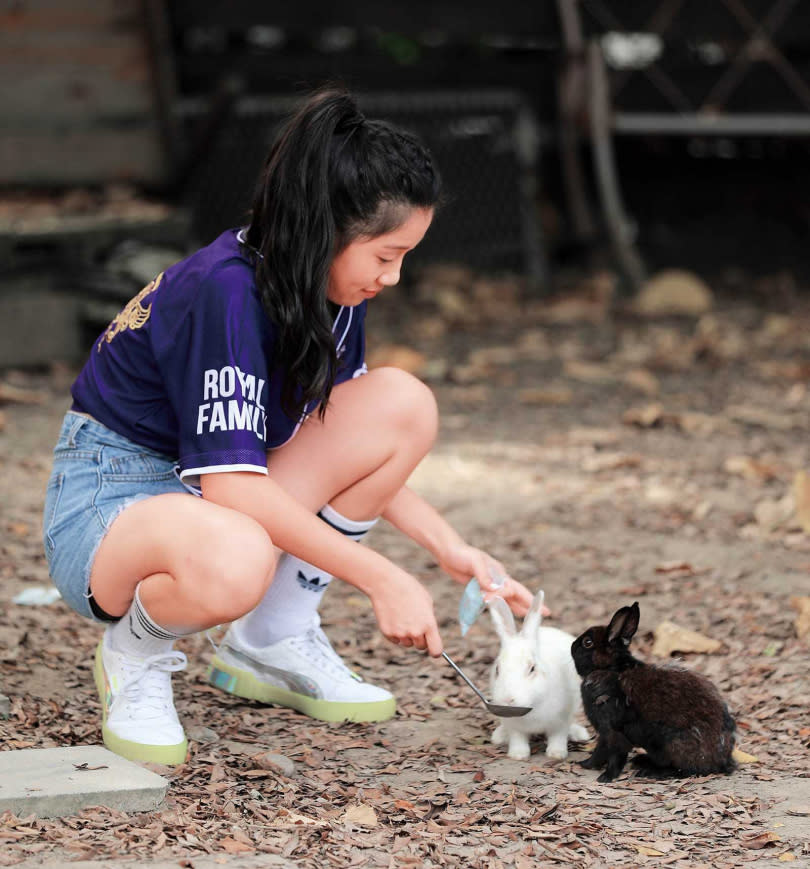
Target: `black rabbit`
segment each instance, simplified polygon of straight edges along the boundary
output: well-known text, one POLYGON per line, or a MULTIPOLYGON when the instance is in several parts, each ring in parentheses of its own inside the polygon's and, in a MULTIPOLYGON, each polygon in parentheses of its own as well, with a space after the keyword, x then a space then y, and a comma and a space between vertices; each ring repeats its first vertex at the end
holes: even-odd
POLYGON ((647 664, 633 657, 628 647, 639 625, 639 605, 618 609, 607 626, 592 626, 573 642, 571 649, 577 671, 582 678, 581 689, 585 713, 598 734, 597 744, 591 756, 581 764, 587 768, 605 768, 597 781, 610 782, 622 771, 631 748, 635 746, 645 749, 648 763, 676 774, 695 775, 732 771, 735 765, 732 756, 735 740, 735 723, 717 689, 706 677, 680 668, 647 664))

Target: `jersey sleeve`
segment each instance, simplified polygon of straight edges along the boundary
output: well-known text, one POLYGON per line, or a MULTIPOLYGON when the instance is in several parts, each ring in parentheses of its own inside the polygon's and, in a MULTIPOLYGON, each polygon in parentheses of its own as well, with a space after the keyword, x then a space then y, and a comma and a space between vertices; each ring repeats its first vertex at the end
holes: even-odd
POLYGON ((204 279, 192 307, 186 312, 182 328, 159 354, 168 393, 178 420, 178 454, 180 477, 186 482, 194 482, 200 474, 231 471, 249 471, 266 474, 267 398, 272 337, 261 305, 241 267, 225 265, 204 279))

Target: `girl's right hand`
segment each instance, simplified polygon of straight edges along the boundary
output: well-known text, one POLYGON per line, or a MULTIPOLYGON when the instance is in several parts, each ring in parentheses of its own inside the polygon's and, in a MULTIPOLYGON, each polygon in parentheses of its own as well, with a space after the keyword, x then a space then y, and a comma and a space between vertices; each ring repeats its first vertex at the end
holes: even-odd
POLYGON ((432 596, 415 578, 403 571, 399 571, 396 578, 389 578, 369 593, 380 630, 389 641, 397 645, 425 650, 433 657, 438 657, 444 649, 435 616, 432 596))

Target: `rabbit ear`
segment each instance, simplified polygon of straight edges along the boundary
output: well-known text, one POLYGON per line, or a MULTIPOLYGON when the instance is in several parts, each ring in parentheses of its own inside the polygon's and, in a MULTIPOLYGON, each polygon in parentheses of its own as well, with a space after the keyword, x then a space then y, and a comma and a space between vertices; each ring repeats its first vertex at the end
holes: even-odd
POLYGON ((489 611, 496 631, 502 640, 509 636, 514 636, 516 632, 514 617, 509 607, 503 599, 499 597, 495 597, 488 602, 489 611))
POLYGON ((530 635, 535 633, 542 622, 542 609, 544 601, 544 590, 539 590, 535 596, 523 622, 522 633, 526 635, 530 635))
POLYGON ((608 627, 608 640, 611 644, 618 639, 626 646, 629 644, 638 627, 640 617, 639 604, 635 602, 631 607, 623 607, 614 614, 608 627))

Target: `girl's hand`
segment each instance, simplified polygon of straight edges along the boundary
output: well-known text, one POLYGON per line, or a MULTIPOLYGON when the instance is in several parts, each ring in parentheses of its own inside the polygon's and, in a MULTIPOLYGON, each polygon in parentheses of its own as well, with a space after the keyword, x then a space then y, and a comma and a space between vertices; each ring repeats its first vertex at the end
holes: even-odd
POLYGON ((396 575, 381 583, 369 593, 379 627, 384 636, 391 642, 398 645, 427 651, 433 657, 440 656, 443 646, 435 616, 432 596, 415 578, 403 571, 397 570, 396 575))
MULTIPOLYGON (((464 543, 450 546, 439 560, 440 567, 455 580, 465 584, 475 577, 480 586, 486 602, 497 596, 504 599, 517 617, 524 617, 529 608, 534 595, 523 584, 511 578, 502 564, 483 551, 464 543)), ((544 605, 543 616, 549 615, 550 611, 544 605)))

